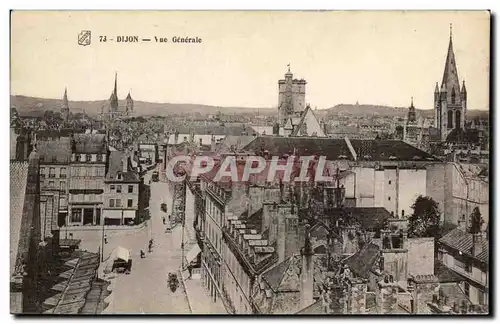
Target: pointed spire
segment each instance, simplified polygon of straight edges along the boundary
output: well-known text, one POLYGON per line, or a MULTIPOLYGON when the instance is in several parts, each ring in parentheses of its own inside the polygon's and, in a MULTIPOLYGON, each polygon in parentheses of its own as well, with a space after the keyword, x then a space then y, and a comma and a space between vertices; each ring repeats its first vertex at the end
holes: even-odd
POLYGON ((438 82, 436 82, 435 89, 434 93, 435 91, 435 93, 439 93, 439 89, 438 82))
POLYGON ((115 77, 114 90, 114 94, 117 98, 117 72, 115 72, 115 77))
POLYGON ((459 83, 458 74, 453 47, 452 31, 452 27, 450 23, 450 34, 448 50, 445 65, 442 82, 442 87, 444 86, 448 89, 459 88, 459 83))
POLYGON ((411 98, 411 106, 409 107, 414 107, 413 100, 413 95, 411 98))
POLYGON ((60 108, 64 109, 68 109, 69 108, 69 104, 67 94, 67 87, 65 87, 65 91, 63 97, 62 107, 60 108))
POLYGON ((466 93, 466 91, 465 80, 463 80, 462 88, 461 91, 462 93, 466 93))
POLYGON ((130 91, 130 89, 126 98, 127 99, 132 99, 130 91))

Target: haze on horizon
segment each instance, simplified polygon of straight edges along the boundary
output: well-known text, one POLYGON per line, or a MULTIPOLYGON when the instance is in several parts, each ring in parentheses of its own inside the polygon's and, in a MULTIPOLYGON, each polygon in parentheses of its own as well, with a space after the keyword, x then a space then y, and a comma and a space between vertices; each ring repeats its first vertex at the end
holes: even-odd
POLYGON ((285 11, 220 12, 214 11, 185 12, 173 11, 13 11, 11 18, 11 94, 47 98, 61 98, 66 86, 70 101, 105 100, 111 95, 115 73, 118 72, 118 96, 122 101, 130 90, 133 99, 148 102, 201 104, 226 107, 276 107, 278 100, 278 80, 282 78, 290 62, 294 78, 306 78, 306 101, 319 109, 328 108, 341 103, 356 103, 408 107, 412 96, 418 109, 432 109, 435 83, 441 83, 449 40, 449 25, 453 23, 453 43, 460 81, 465 80, 468 93, 468 109, 489 109, 490 29, 490 14, 485 11, 396 11, 392 12, 342 11, 315 12, 285 11), (99 43, 99 35, 115 36, 168 37, 170 43, 99 43), (173 36, 202 37, 202 44, 175 44, 170 41, 173 36), (92 31, 92 45, 83 47, 77 44, 77 34, 87 29, 92 31))

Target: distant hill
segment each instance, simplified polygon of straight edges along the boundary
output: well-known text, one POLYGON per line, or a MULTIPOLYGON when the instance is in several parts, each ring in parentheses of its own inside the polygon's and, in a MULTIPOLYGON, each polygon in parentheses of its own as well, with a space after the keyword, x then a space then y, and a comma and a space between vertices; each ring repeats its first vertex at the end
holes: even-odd
MULTIPOLYGON (((338 114, 360 116, 385 116, 404 117, 408 112, 408 107, 397 107, 363 104, 339 104, 335 106, 318 112, 325 115, 328 117, 332 117, 338 114)), ((468 118, 489 118, 489 111, 479 110, 468 110, 467 112, 468 118)), ((427 117, 431 117, 434 115, 434 111, 429 109, 424 110, 422 109, 416 109, 417 114, 427 117)))
MULTIPOLYGON (((250 114, 271 115, 275 114, 275 110, 271 108, 255 108, 233 107, 223 107, 195 104, 151 103, 153 102, 134 101, 134 111, 137 116, 166 116, 174 114, 189 114, 214 115, 218 112, 229 114, 250 114)), ((22 96, 19 95, 15 96, 11 96, 11 108, 13 105, 21 116, 42 116, 45 110, 59 111, 62 104, 62 99, 50 99, 22 96)), ((100 100, 98 101, 70 101, 69 104, 71 113, 81 113, 84 111, 90 116, 96 116, 100 113, 103 106, 107 108, 108 100, 100 100)), ((125 107, 125 100, 119 101, 120 107, 125 107)))
MULTIPOLYGON (((140 101, 134 101, 134 111, 136 116, 166 116, 175 114, 179 115, 186 114, 215 115, 218 111, 225 114, 233 114, 271 116, 275 116, 277 113, 276 108, 255 108, 233 107, 221 107, 197 104, 188 104, 156 103, 140 101)), ((314 111, 319 116, 333 117, 340 114, 359 116, 369 116, 373 115, 382 116, 397 116, 404 117, 408 111, 408 107, 399 107, 381 106, 365 104, 340 104, 330 108, 314 111)), ((40 98, 17 95, 18 96, 11 96, 11 108, 13 105, 21 116, 42 116, 46 110, 59 111, 62 104, 62 99, 52 99, 40 98)), ((96 116, 100 113, 102 106, 106 107, 109 100, 100 100, 98 101, 69 101, 71 113, 81 113, 84 111, 90 116, 96 116)), ((468 118, 489 118, 489 112, 478 110, 468 110, 468 118)), ((433 116, 433 111, 417 109, 417 113, 429 117, 433 116)), ((119 101, 120 107, 125 107, 125 100, 119 101)))

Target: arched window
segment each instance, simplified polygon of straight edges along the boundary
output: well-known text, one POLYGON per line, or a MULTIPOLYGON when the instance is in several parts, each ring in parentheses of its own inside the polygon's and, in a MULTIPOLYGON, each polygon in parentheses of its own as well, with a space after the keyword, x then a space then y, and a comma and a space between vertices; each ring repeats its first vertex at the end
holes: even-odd
POLYGON ((449 129, 453 128, 453 113, 450 109, 450 111, 448 111, 448 115, 447 128, 449 129))
POLYGON ((456 111, 455 116, 456 117, 455 119, 455 123, 456 125, 455 126, 457 129, 461 127, 461 113, 460 111, 456 111))

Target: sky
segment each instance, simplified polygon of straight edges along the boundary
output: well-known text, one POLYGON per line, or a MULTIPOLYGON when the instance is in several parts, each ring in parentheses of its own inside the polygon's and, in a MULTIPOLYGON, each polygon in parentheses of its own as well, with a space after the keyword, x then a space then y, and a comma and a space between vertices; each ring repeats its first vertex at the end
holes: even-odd
POLYGON ((154 102, 187 103, 234 107, 278 107, 278 80, 283 78, 289 63, 294 77, 307 79, 306 102, 320 110, 338 104, 370 104, 408 107, 412 96, 418 109, 432 109, 435 83, 441 82, 452 23, 453 43, 460 81, 465 80, 468 93, 468 109, 489 110, 490 18, 488 11, 397 11, 393 12, 341 11, 312 12, 288 11, 219 12, 215 11, 168 12, 164 11, 13 11, 11 18, 11 94, 50 98, 61 98, 67 86, 69 100, 108 100, 113 88, 114 76, 118 72, 118 97, 123 100, 129 91, 135 100, 154 102), (118 36, 136 36, 153 39, 148 43, 120 43, 108 41, 118 36), (91 30, 91 45, 82 46, 76 41, 81 30, 91 30), (176 44, 171 41, 175 37, 200 37, 203 42, 195 44, 176 44), (154 36, 168 38, 168 43, 155 43, 154 36), (99 42, 100 36, 107 36, 108 42, 99 42))

